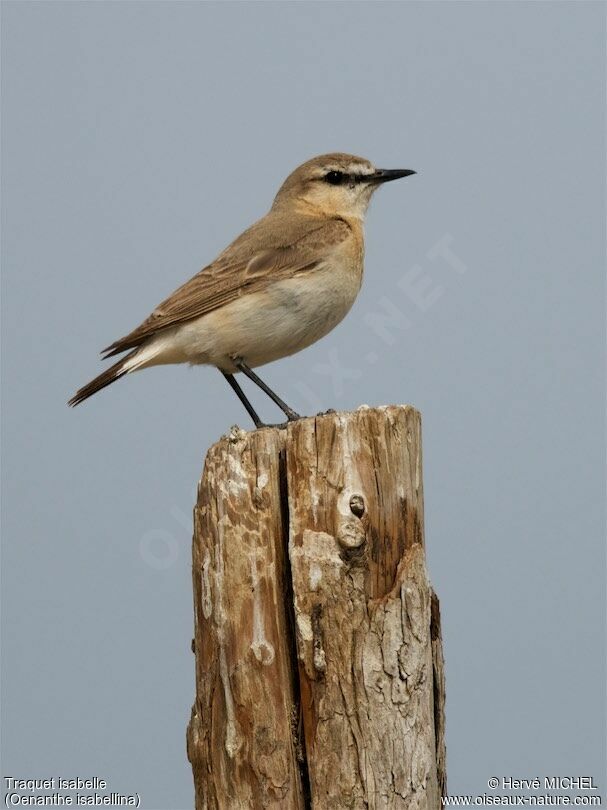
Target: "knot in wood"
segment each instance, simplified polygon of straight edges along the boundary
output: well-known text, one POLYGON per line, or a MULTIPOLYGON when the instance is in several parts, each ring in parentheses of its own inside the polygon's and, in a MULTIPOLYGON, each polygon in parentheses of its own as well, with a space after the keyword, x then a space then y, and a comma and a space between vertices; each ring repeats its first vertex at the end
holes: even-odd
POLYGON ((366 534, 363 526, 359 520, 350 519, 344 521, 339 528, 337 536, 338 543, 346 550, 351 550, 360 548, 364 543, 366 539, 366 534))
POLYGON ((363 496, 359 494, 353 494, 350 499, 349 504, 350 508, 352 512, 356 517, 361 518, 365 511, 365 504, 363 496))

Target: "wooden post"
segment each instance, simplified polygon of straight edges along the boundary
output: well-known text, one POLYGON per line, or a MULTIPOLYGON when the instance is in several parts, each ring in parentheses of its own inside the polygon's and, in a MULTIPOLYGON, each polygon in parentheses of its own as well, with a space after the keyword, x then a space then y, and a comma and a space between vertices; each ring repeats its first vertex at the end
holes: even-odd
POLYGON ((444 682, 438 601, 429 584, 425 568, 420 414, 412 408, 392 406, 302 419, 285 429, 268 428, 249 433, 235 429, 209 450, 195 508, 193 567, 195 621, 196 697, 188 730, 188 755, 193 767, 197 810, 231 810, 267 808, 328 810, 398 808, 438 810, 445 787, 444 682))

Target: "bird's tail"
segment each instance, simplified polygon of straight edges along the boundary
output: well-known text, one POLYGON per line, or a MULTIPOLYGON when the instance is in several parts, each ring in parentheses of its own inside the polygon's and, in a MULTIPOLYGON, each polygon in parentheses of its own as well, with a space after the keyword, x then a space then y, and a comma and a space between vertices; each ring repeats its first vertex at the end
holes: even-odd
POLYGON ((74 407, 102 389, 116 381, 128 373, 140 367, 141 362, 135 361, 135 356, 140 352, 139 348, 137 348, 77 391, 73 397, 69 400, 68 405, 74 407))

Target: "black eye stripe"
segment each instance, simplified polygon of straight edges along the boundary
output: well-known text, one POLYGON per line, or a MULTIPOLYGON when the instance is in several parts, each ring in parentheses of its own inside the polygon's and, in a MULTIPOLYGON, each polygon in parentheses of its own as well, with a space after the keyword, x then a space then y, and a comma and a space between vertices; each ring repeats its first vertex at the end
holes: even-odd
POLYGON ((354 184, 364 182, 368 179, 366 175, 362 174, 350 174, 336 170, 331 170, 325 174, 322 178, 324 181, 332 185, 354 184))

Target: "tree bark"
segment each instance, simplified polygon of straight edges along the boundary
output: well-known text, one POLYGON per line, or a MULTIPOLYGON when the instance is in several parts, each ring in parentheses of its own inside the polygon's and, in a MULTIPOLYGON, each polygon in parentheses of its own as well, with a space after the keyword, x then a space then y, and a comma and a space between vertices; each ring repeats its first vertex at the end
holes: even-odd
POLYGON ((322 415, 290 424, 286 430, 268 428, 249 433, 235 429, 210 449, 199 488, 193 545, 196 675, 196 698, 188 731, 188 753, 194 772, 197 810, 254 808, 325 809, 414 808, 437 810, 445 790, 444 681, 438 601, 429 584, 425 568, 420 414, 411 407, 388 407, 322 415))

